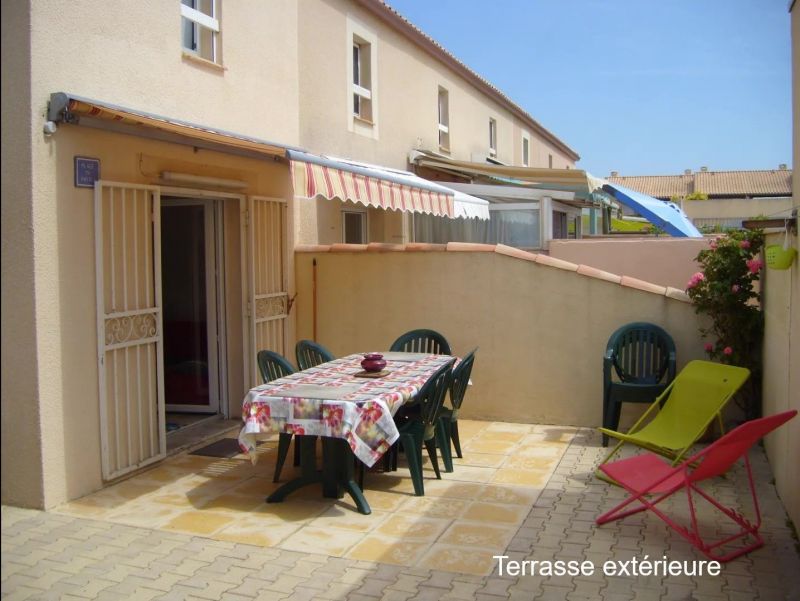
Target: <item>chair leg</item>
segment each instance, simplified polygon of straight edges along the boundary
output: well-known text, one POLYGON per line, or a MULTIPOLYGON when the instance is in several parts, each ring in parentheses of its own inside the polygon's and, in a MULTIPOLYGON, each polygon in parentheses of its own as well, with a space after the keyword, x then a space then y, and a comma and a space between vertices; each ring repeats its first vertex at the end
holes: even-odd
MULTIPOLYGON (((603 427, 612 430, 618 430, 618 428, 621 412, 621 402, 612 399, 607 401, 604 400, 605 409, 604 414, 603 427)), ((602 446, 607 448, 609 439, 608 435, 604 434, 602 436, 602 446)))
POLYGON ((439 466, 438 459, 436 451, 436 442, 435 438, 430 439, 426 440, 425 439, 424 444, 427 450, 429 457, 431 460, 437 479, 441 479, 441 474, 439 466))
POLYGON ((422 473, 422 460, 421 449, 422 445, 421 441, 416 440, 412 435, 407 435, 402 438, 404 444, 405 452, 416 496, 424 496, 424 487, 422 473))
POLYGON ((460 443, 458 424, 458 420, 450 420, 450 436, 458 458, 463 458, 460 443))
MULTIPOLYGON (((278 454, 275 467, 273 482, 278 482, 280 478, 280 473, 285 462, 293 435, 290 433, 280 433, 279 435, 278 454)), ((297 452, 299 448, 299 444, 295 443, 295 451, 297 452)))
POLYGON ((449 435, 451 424, 450 420, 440 418, 436 425, 436 430, 435 434, 436 438, 436 444, 440 449, 445 470, 446 473, 454 472, 450 441, 450 435, 449 435))

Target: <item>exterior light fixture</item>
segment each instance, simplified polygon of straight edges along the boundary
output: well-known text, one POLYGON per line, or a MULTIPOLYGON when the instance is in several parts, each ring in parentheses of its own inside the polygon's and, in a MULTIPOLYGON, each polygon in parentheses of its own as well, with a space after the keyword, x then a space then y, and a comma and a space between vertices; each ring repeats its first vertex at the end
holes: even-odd
POLYGON ((216 188, 243 189, 247 187, 248 183, 241 180, 204 176, 192 174, 168 171, 161 172, 161 179, 164 181, 177 184, 190 184, 200 186, 208 186, 216 188))

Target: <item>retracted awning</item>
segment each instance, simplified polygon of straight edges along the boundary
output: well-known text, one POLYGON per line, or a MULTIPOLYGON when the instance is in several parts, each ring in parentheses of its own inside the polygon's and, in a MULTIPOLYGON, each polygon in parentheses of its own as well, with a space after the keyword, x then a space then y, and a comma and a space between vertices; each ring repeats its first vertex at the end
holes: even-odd
POLYGON ((286 154, 290 160, 295 196, 313 198, 320 196, 324 198, 355 202, 371 207, 421 213, 452 218, 459 217, 489 219, 488 202, 421 178, 409 172, 371 165, 364 163, 292 150, 288 150, 286 154))
POLYGON ((603 188, 617 200, 630 208, 653 224, 675 237, 692 237, 697 238, 702 236, 686 215, 675 203, 663 201, 642 193, 624 187, 617 184, 605 183, 603 188))
POLYGON ((574 193, 575 204, 588 205, 608 205, 610 200, 601 188, 605 180, 595 177, 585 171, 577 169, 553 169, 512 166, 454 160, 432 152, 423 150, 415 150, 410 153, 409 160, 413 163, 443 172, 475 178, 479 177, 504 184, 570 192, 574 193))
POLYGON ((149 113, 64 93, 51 94, 48 112, 48 120, 56 122, 77 123, 82 116, 98 122, 126 126, 136 126, 146 131, 189 139, 269 157, 284 157, 287 150, 286 146, 235 133, 149 113))

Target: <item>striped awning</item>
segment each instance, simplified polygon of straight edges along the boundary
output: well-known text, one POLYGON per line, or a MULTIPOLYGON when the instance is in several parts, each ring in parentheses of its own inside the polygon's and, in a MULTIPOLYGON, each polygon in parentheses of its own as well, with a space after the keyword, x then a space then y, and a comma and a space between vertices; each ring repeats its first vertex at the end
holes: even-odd
POLYGON ((372 207, 428 214, 453 218, 455 214, 454 191, 404 171, 382 168, 375 166, 290 150, 286 152, 290 162, 295 196, 306 198, 320 197, 358 203, 372 207))

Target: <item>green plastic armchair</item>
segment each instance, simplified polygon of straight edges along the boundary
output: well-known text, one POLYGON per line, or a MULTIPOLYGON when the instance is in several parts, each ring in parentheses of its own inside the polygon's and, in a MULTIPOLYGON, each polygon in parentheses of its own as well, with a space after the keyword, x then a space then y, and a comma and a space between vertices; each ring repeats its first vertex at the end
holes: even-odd
MULTIPOLYGON (((652 403, 666 388, 675 377, 676 363, 675 345, 669 334, 659 326, 644 322, 635 322, 623 326, 614 332, 608 341, 603 360, 603 428, 617 430, 619 423, 622 402, 652 403)), ((604 433, 602 439, 603 447, 608 445, 608 436, 604 433)))
MULTIPOLYGON (((258 365, 264 384, 289 375, 295 372, 294 367, 281 355, 275 352, 266 350, 258 351, 257 358, 258 365)), ((273 481, 278 482, 289 448, 292 438, 292 433, 279 433, 278 455, 276 461, 273 481)), ((295 465, 299 465, 299 447, 295 446, 295 465)))
POLYGON ((335 357, 330 351, 320 344, 310 340, 301 340, 297 342, 295 349, 297 363, 301 371, 308 369, 335 359, 335 357))
POLYGON ((408 332, 399 337, 390 347, 390 351, 395 352, 409 352, 451 355, 451 349, 449 344, 442 334, 430 329, 417 329, 408 332))

